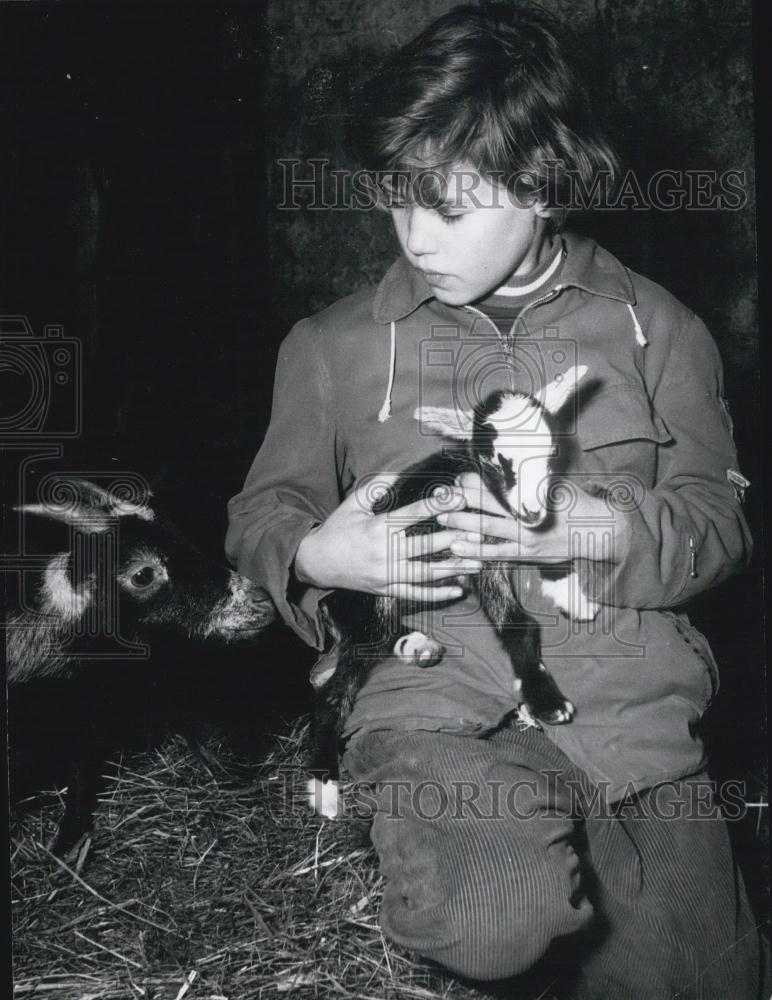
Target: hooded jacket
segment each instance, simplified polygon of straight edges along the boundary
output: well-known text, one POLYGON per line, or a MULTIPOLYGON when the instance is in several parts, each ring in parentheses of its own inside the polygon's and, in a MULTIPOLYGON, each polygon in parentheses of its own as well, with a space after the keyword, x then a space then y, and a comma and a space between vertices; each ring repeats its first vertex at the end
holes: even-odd
MULTIPOLYGON (((598 561, 578 563, 583 590, 603 606, 597 620, 586 624, 567 619, 541 592, 537 568, 519 566, 512 575, 521 602, 542 624, 542 660, 578 711, 571 724, 546 728, 547 735, 598 784, 609 800, 701 769, 705 756, 696 725, 718 687, 717 668, 706 639, 690 624, 681 606, 747 564, 752 544, 739 502, 746 482, 738 471, 718 349, 701 321, 662 287, 630 271, 593 241, 563 233, 564 262, 556 281, 522 312, 508 337, 477 310, 440 303, 419 273, 400 257, 377 287, 363 290, 298 323, 280 346, 270 427, 241 492, 230 501, 226 552, 239 571, 267 589, 287 623, 307 642, 322 651, 327 643, 318 607, 326 592, 294 584, 291 569, 300 540, 331 513, 359 481, 404 468, 444 445, 413 418, 417 406, 470 408, 495 388, 533 393, 574 363, 590 368, 557 441, 556 464, 569 489, 557 502, 571 503, 572 490, 603 491, 623 514, 624 531, 612 538, 614 519, 596 525, 598 561), (602 560, 614 548, 616 562, 602 560)), ((405 619, 405 624, 435 635, 447 648, 442 662, 428 670, 389 660, 375 666, 360 694, 346 729, 348 737, 379 729, 428 729, 482 736, 496 728, 516 704, 510 662, 472 596, 448 607, 430 608, 405 619)), ((334 649, 319 662, 316 673, 334 668, 334 649)))

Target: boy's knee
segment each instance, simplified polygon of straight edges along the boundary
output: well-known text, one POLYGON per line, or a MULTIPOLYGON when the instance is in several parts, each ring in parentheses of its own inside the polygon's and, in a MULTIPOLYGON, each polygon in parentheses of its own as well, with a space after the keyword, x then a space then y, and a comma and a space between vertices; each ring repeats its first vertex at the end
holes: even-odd
POLYGON ((402 821, 385 834, 392 850, 385 850, 384 837, 374 836, 387 880, 380 918, 384 933, 399 944, 466 977, 483 980, 505 978, 525 972, 545 954, 554 938, 576 932, 592 918, 591 904, 580 895, 577 858, 565 839, 553 840, 546 848, 542 837, 525 836, 510 823, 465 820, 462 829, 427 831, 424 824, 402 821))

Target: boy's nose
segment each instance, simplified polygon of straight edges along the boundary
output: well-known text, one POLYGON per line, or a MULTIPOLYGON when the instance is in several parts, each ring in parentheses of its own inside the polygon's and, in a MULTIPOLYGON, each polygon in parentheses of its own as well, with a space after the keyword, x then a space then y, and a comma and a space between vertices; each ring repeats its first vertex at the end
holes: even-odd
POLYGON ((413 206, 410 210, 408 225, 407 248, 414 256, 420 256, 434 252, 436 248, 436 243, 432 231, 432 225, 431 212, 427 209, 420 206, 413 206))

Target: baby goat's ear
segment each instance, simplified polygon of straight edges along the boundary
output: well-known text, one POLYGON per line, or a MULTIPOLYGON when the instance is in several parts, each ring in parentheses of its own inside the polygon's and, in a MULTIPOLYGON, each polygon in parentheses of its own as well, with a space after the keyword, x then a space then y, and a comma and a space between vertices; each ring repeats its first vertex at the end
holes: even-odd
POLYGON ((146 504, 126 500, 87 480, 76 478, 63 478, 53 477, 49 483, 54 499, 40 503, 26 504, 13 508, 21 513, 35 515, 74 525, 82 529, 97 532, 106 531, 115 518, 128 515, 136 516, 146 520, 153 520, 155 514, 146 504))
POLYGON ((558 376, 541 390, 538 397, 545 410, 551 414, 556 414, 566 402, 574 391, 579 382, 588 371, 587 365, 575 366, 558 376))
POLYGON ((468 441, 472 438, 474 418, 472 412, 450 408, 425 406, 417 408, 414 412, 414 418, 421 423, 422 429, 430 431, 443 436, 463 441, 468 441))

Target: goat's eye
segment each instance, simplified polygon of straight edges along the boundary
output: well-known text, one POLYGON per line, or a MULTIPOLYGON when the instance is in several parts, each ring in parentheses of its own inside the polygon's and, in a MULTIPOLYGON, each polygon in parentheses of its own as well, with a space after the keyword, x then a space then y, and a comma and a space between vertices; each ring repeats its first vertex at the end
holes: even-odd
POLYGON ((153 567, 148 565, 143 567, 134 573, 130 578, 130 582, 133 587, 140 589, 146 588, 154 582, 155 578, 155 571, 153 567))

